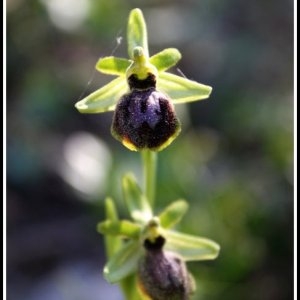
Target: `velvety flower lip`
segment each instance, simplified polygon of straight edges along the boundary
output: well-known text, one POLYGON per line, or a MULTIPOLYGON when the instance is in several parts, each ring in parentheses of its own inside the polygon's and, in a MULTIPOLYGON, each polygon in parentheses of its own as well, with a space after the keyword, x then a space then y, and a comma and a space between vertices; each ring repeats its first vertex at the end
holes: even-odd
MULTIPOLYGON (((162 93, 161 99, 167 99, 169 103, 167 110, 173 113, 172 121, 169 125, 167 118, 165 121, 161 120, 159 128, 166 127, 163 131, 169 133, 164 133, 165 139, 162 138, 162 132, 158 133, 159 138, 154 142, 154 132, 148 130, 149 136, 140 130, 138 130, 134 133, 131 128, 126 127, 129 132, 119 128, 120 122, 112 125, 112 134, 128 148, 135 151, 142 150, 146 148, 156 151, 160 151, 170 144, 178 135, 180 131, 180 125, 173 108, 173 104, 185 103, 204 99, 208 98, 212 90, 210 86, 204 85, 192 80, 166 72, 170 68, 175 65, 181 58, 180 52, 174 48, 169 48, 149 57, 147 30, 143 15, 140 9, 133 9, 130 14, 128 22, 127 35, 128 49, 129 59, 116 57, 112 56, 99 59, 96 65, 96 69, 105 74, 119 76, 106 85, 92 93, 74 105, 82 113, 98 113, 117 110, 123 105, 124 99, 130 99, 130 92, 134 99, 138 90, 147 92, 148 88, 155 88, 158 93, 162 93)), ((133 120, 137 120, 137 124, 133 127, 147 129, 154 127, 149 124, 155 123, 156 118, 149 108, 146 124, 151 126, 143 125, 140 127, 142 118, 137 118, 136 114, 128 123, 133 124, 133 120)), ((119 114, 117 111, 117 115, 122 115, 123 111, 119 114)))
POLYGON ((152 242, 146 239, 144 242, 145 254, 140 260, 138 264, 137 279, 138 277, 138 285, 142 292, 150 297, 151 299, 162 300, 168 299, 172 300, 187 299, 194 289, 192 277, 188 272, 186 265, 181 257, 172 252, 164 251, 163 247, 166 241, 162 236, 159 236, 152 242))
POLYGON ((180 124, 178 119, 176 116, 174 108, 169 98, 160 92, 156 91, 155 88, 149 88, 145 90, 135 90, 123 96, 117 105, 114 115, 112 125, 112 135, 123 143, 128 148, 132 150, 137 150, 148 149, 156 151, 162 150, 166 147, 176 138, 180 131, 180 124))

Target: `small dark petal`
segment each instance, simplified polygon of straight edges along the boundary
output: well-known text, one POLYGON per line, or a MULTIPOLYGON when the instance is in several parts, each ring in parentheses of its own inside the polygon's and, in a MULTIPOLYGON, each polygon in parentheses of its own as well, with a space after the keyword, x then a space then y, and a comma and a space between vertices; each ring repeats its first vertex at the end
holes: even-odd
POLYGON ((157 151, 161 150, 171 143, 176 138, 180 131, 180 123, 176 116, 171 100, 162 93, 154 89, 156 88, 151 88, 144 90, 133 90, 120 99, 116 107, 113 119, 112 128, 112 135, 119 140, 131 150, 139 150, 147 148, 151 150, 157 151))
POLYGON ((161 237, 163 236, 159 236, 154 240, 156 241, 152 242, 148 239, 145 239, 144 244, 144 248, 148 251, 153 251, 157 250, 158 251, 162 250, 163 247, 165 243, 165 238, 161 237))
POLYGON ((156 86, 156 78, 154 74, 150 74, 150 72, 148 76, 146 79, 140 80, 137 77, 137 75, 133 74, 127 79, 128 84, 130 88, 130 90, 137 89, 142 89, 155 88, 156 86))
POLYGON ((161 243, 164 239, 154 243, 155 247, 149 247, 150 241, 145 240, 145 244, 147 244, 145 256, 141 258, 138 267, 138 278, 139 286, 143 293, 151 297, 152 300, 188 300, 192 291, 191 280, 190 276, 184 263, 181 258, 173 253, 163 251, 161 243))

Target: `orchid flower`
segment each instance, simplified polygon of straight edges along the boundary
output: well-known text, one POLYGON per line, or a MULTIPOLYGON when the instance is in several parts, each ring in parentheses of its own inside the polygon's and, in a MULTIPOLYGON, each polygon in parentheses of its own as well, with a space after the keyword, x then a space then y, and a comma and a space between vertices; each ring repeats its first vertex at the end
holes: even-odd
MULTIPOLYGON (((170 259, 170 257, 184 266, 186 261, 211 260, 217 257, 220 249, 219 245, 210 239, 199 237, 178 232, 171 229, 182 219, 188 208, 187 202, 183 200, 179 200, 175 201, 169 205, 158 215, 154 215, 146 196, 142 192, 133 175, 129 173, 123 177, 122 188, 126 206, 133 221, 119 219, 112 199, 106 199, 106 211, 107 219, 99 223, 97 228, 100 233, 105 234, 109 260, 104 268, 104 276, 108 282, 115 283, 123 280, 131 274, 136 273, 139 281, 139 285, 143 285, 142 290, 145 290, 145 278, 149 278, 149 274, 144 275, 145 271, 151 272, 151 268, 144 267, 145 258, 149 254, 154 260, 160 258, 163 254, 170 259), (154 250, 160 250, 160 256, 153 256, 154 250)), ((156 273, 154 269, 154 273, 163 274, 163 269, 156 273)), ((150 284, 150 294, 154 284, 150 284)), ((193 280, 187 280, 189 284, 193 280)), ((187 289, 193 289, 188 285, 187 289)), ((155 286, 160 283, 156 282, 155 286)))
POLYGON ((145 149, 160 151, 169 145, 178 135, 180 131, 180 124, 174 109, 174 104, 185 103, 208 98, 213 88, 208 86, 165 71, 174 66, 181 58, 180 52, 174 48, 165 49, 149 57, 147 30, 143 15, 140 9, 133 9, 129 16, 127 32, 128 51, 129 59, 111 56, 100 58, 96 65, 96 69, 105 74, 118 76, 107 84, 76 103, 76 108, 82 113, 100 113, 115 110, 111 132, 114 137, 130 150, 139 151, 145 149))

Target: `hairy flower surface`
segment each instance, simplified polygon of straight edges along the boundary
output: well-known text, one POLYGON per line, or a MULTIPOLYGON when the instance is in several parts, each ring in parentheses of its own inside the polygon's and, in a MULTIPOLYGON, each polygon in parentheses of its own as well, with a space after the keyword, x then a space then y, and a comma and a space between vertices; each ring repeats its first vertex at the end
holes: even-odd
POLYGON ((193 280, 187 269, 186 265, 181 257, 172 252, 162 250, 166 240, 161 236, 159 236, 152 242, 147 239, 144 241, 145 255, 140 260, 138 266, 138 283, 142 293, 148 295, 151 299, 160 300, 187 300, 194 289, 193 280))
POLYGON ((115 111, 112 126, 112 134, 128 148, 134 150, 147 148, 151 150, 161 150, 167 146, 176 138, 180 131, 180 123, 176 116, 174 108, 169 98, 162 93, 155 90, 155 88, 151 88, 144 90, 135 90, 123 96, 118 103, 115 111))

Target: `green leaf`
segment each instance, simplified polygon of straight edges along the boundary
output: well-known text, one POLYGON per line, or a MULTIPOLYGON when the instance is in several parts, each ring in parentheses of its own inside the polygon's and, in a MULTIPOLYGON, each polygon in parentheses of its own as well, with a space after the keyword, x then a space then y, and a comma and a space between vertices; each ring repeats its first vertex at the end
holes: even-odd
POLYGON ((140 235, 141 227, 137 224, 127 220, 115 221, 108 220, 98 223, 97 227, 97 231, 103 234, 108 235, 119 235, 123 236, 137 239, 140 235))
POLYGON ((168 69, 177 64, 177 63, 181 58, 181 54, 177 49, 173 48, 167 48, 169 49, 164 49, 164 50, 150 57, 150 63, 154 65, 157 69, 159 71, 164 71, 168 69))
POLYGON ((186 212, 188 208, 188 205, 186 201, 182 200, 179 200, 174 202, 167 206, 159 216, 161 226, 166 229, 169 228, 173 227, 176 223, 178 223, 186 212))
POLYGON ((157 89, 165 93, 172 99, 174 104, 190 102, 203 99, 208 98, 212 90, 213 89, 209 86, 201 84, 195 81, 166 72, 161 72, 158 79, 157 84, 157 89))
POLYGON ((112 56, 101 58, 100 58, 97 63, 96 65, 96 69, 101 72, 105 74, 121 76, 119 75, 125 75, 126 71, 126 70, 130 65, 132 62, 129 60, 124 58, 120 58, 112 56))
POLYGON ((94 92, 75 104, 75 107, 82 113, 97 113, 109 111, 114 111, 116 104, 122 95, 126 93, 128 88, 125 76, 120 76, 94 92))
MULTIPOLYGON (((110 258, 113 254, 117 252, 121 246, 121 241, 120 237, 104 235, 106 254, 107 258, 110 258)), ((105 204, 106 218, 112 222, 117 222, 118 218, 118 214, 113 200, 110 198, 106 198, 105 200, 105 204)))
POLYGON ((125 201, 130 214, 132 219, 142 224, 144 224, 149 221, 152 217, 152 211, 150 206, 144 194, 143 194, 134 177, 132 174, 128 174, 123 177, 122 185, 124 196, 125 201))
POLYGON ((105 266, 103 272, 106 280, 111 283, 115 283, 121 280, 135 271, 139 259, 142 253, 139 250, 140 246, 138 241, 127 241, 122 247, 108 262, 105 266))
POLYGON ((208 260, 214 259, 219 255, 220 246, 212 240, 208 239, 180 233, 172 231, 166 230, 164 234, 166 238, 167 242, 165 248, 175 252, 182 256, 185 261, 208 260))
POLYGON ((147 30, 145 21, 143 15, 142 11, 140 9, 136 8, 131 11, 129 17, 127 31, 128 53, 130 58, 133 59, 133 52, 134 48, 139 46, 143 48, 145 56, 149 57, 148 45, 147 30))

